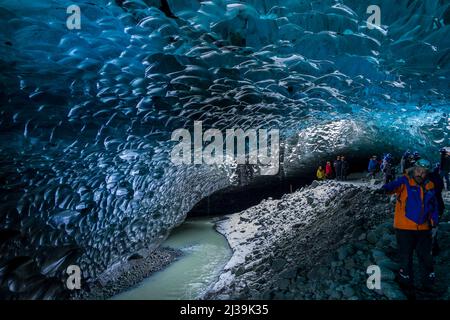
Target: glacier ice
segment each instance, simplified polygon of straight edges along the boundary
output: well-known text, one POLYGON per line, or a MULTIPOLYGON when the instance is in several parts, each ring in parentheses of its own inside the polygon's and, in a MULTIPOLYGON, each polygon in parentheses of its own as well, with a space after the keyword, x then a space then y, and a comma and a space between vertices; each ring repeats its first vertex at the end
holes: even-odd
POLYGON ((1 154, 0 189, 0 272, 2 297, 43 298, 61 296, 62 288, 59 280, 68 264, 79 264, 89 282, 117 261, 142 248, 157 245, 199 200, 234 183, 235 169, 234 165, 176 167, 169 162, 171 132, 178 128, 191 128, 195 120, 202 120, 204 128, 275 128, 280 130, 284 145, 284 172, 297 173, 306 170, 312 159, 336 153, 381 151, 388 147, 398 152, 407 148, 428 152, 449 142, 450 2, 438 0, 377 0, 382 13, 382 25, 374 29, 366 28, 367 8, 373 1, 349 0, 300 1, 296 0, 214 0, 206 1, 172 0, 166 1, 176 19, 165 13, 160 0, 78 1, 82 15, 81 30, 68 30, 65 23, 69 1, 63 0, 0 0, 0 150, 1 154))

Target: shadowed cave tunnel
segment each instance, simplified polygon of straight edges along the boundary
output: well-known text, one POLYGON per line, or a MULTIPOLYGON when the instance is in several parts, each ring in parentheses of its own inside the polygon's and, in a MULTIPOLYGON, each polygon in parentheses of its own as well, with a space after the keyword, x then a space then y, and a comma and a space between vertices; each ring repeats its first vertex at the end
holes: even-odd
MULTIPOLYGON (((245 185, 237 186, 231 186, 222 190, 218 190, 195 204, 193 208, 188 212, 187 217, 218 216, 235 213, 246 209, 259 203, 264 199, 270 198, 275 199, 281 198, 284 194, 291 193, 315 180, 316 169, 319 165, 323 166, 326 161, 331 161, 337 157, 331 156, 325 160, 321 161, 315 160, 314 164, 318 163, 315 168, 300 173, 293 173, 287 176, 282 173, 275 176, 261 176, 245 185)), ((364 172, 367 170, 368 159, 372 154, 345 155, 349 165, 349 174, 364 172)), ((245 182, 245 173, 243 179, 245 182)))

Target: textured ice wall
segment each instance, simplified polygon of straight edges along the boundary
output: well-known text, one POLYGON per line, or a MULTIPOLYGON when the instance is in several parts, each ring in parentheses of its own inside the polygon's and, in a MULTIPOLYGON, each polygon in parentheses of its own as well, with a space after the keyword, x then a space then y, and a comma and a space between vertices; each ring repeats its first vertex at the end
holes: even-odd
POLYGON ((85 279, 93 279, 114 263, 143 248, 157 245, 198 200, 233 183, 234 169, 229 166, 209 166, 175 167, 169 161, 171 131, 178 128, 191 128, 195 120, 202 120, 204 128, 280 128, 285 143, 285 168, 288 173, 305 169, 312 159, 337 152, 367 152, 388 147, 418 149, 424 153, 448 142, 450 43, 450 7, 448 1, 391 0, 375 1, 264 1, 167 1, 175 18, 169 16, 160 1, 77 1, 81 9, 81 30, 67 30, 66 25, 68 1, 2 1, 0 7, 0 296, 23 298, 49 298, 61 295, 64 270, 68 264, 80 264, 85 279), (381 6, 382 25, 372 30, 367 28, 367 7, 373 4, 381 6))

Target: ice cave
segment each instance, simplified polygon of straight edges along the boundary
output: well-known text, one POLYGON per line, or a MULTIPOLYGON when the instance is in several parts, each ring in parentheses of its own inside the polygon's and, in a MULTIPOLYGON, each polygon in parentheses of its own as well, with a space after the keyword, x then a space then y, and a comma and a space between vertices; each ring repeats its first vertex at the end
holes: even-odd
POLYGON ((4 299, 68 299, 74 294, 64 286, 68 265, 79 265, 84 285, 97 281, 116 265, 146 250, 155 250, 190 213, 202 215, 205 199, 217 199, 215 211, 227 212, 228 196, 251 190, 269 197, 273 184, 281 181, 307 181, 318 161, 349 153, 355 161, 389 149, 397 158, 407 149, 426 154, 436 163, 439 148, 449 144, 450 122, 450 2, 446 0, 334 0, 77 0, 0 0, 0 297, 4 299), (280 134, 280 169, 276 176, 264 176, 257 165, 242 173, 236 163, 175 165, 169 157, 175 143, 170 137, 179 127, 193 131, 194 121, 201 121, 204 129, 278 129, 280 134), (379 8, 380 20, 373 19, 369 6, 379 8), (79 14, 78 24, 69 28, 73 14, 79 14), (66 9, 75 4, 80 12, 66 9))

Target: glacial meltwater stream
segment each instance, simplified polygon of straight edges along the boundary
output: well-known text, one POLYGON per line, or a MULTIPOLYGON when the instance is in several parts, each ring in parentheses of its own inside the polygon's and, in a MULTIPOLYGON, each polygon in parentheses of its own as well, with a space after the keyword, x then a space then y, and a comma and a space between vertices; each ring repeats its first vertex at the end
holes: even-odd
POLYGON ((181 249, 184 254, 177 260, 161 271, 155 273, 134 288, 116 296, 112 299, 124 300, 181 299, 197 299, 216 279, 231 256, 231 250, 225 238, 220 234, 214 230, 214 218, 196 218, 186 220, 181 226, 175 229, 162 246, 181 249))

